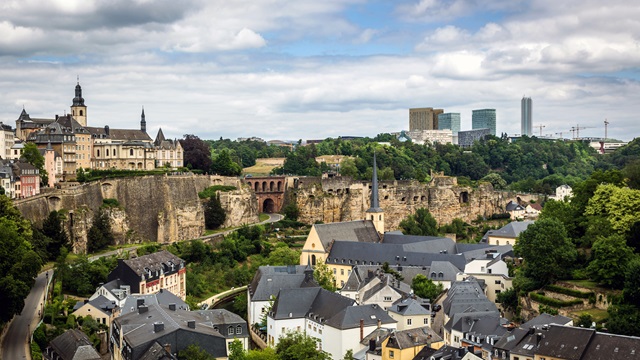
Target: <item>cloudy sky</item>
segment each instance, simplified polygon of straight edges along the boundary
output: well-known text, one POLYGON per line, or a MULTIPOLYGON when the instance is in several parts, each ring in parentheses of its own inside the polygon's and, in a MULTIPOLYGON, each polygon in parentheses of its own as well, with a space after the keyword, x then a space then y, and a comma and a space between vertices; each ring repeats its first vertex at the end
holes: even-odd
POLYGON ((267 139, 314 139, 347 135, 369 136, 408 128, 409 107, 435 107, 462 114, 462 129, 471 129, 471 109, 497 108, 498 132, 520 134, 520 101, 524 94, 533 98, 534 125, 545 125, 542 134, 562 133, 569 138, 571 126, 584 126, 580 136, 604 136, 604 119, 609 119, 609 136, 629 141, 640 134, 640 6, 630 0, 447 0, 231 0, 1 0, 0 5, 0 121, 13 125, 23 106, 32 117, 52 117, 69 111, 78 75, 82 86, 90 125, 117 128, 138 128, 143 105, 152 138, 160 126, 169 138, 191 133, 206 139, 258 136, 267 139))

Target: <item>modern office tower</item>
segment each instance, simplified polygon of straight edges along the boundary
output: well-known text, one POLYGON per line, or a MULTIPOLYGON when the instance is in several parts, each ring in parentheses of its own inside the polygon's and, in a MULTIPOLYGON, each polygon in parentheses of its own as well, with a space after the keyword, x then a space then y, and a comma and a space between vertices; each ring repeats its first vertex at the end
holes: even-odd
POLYGON ((410 120, 409 129, 410 131, 417 130, 438 130, 438 115, 443 113, 445 111, 442 109, 434 109, 430 107, 426 108, 417 108, 409 109, 409 116, 410 120))
POLYGON ((438 129, 441 130, 450 129, 454 136, 460 131, 460 113, 443 113, 438 115, 438 129))
POLYGON ((491 134, 495 136, 496 134, 496 109, 481 109, 477 110, 472 110, 472 129, 481 129, 486 128, 490 129, 491 134))
POLYGON ((532 130, 532 99, 529 97, 523 97, 521 101, 521 135, 531 136, 533 135, 532 130))
POLYGON ((473 146, 474 142, 484 139, 486 136, 491 135, 490 129, 482 128, 483 129, 478 129, 462 131, 458 132, 458 142, 457 144, 461 147, 467 148, 473 146))

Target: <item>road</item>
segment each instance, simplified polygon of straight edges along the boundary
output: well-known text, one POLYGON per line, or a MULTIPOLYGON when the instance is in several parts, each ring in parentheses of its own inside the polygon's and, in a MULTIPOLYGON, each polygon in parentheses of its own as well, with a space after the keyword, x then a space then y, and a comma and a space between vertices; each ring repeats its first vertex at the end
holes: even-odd
POLYGON ((20 315, 16 315, 11 324, 3 341, 2 348, 2 359, 11 360, 17 359, 31 359, 30 354, 27 358, 28 342, 32 332, 36 327, 41 319, 39 315, 42 310, 44 300, 45 288, 48 279, 47 272, 42 272, 37 276, 35 284, 25 300, 25 305, 20 315))
MULTIPOLYGON (((48 279, 47 274, 53 271, 45 272, 40 273, 37 277, 35 284, 25 300, 25 305, 21 314, 15 316, 3 340, 0 355, 0 359, 12 360, 31 359, 30 354, 27 358, 27 352, 29 351, 27 339, 31 336, 31 332, 35 329, 40 320, 39 311, 41 312, 43 307, 45 285, 48 279)), ((116 254, 120 252, 130 250, 143 245, 139 245, 125 249, 111 251, 90 257, 89 260, 93 261, 99 258, 116 254)), ((270 218, 258 224, 274 223, 280 220, 284 217, 279 214, 268 214, 270 218)), ((230 229, 221 233, 226 234, 236 229, 230 229)))

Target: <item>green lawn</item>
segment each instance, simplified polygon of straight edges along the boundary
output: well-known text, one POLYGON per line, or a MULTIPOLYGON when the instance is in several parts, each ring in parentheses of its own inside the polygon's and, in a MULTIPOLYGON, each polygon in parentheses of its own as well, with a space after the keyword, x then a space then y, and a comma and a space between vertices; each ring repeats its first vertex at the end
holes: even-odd
POLYGON ((594 308, 590 309, 584 310, 579 311, 571 312, 571 315, 576 319, 581 315, 585 313, 586 313, 592 316, 593 320, 597 323, 601 323, 602 322, 608 318, 608 314, 606 310, 605 310, 594 308))
POLYGON ((259 221, 262 222, 268 220, 270 216, 269 215, 265 213, 261 213, 259 216, 259 221))
POLYGON ((585 288, 592 289, 598 289, 599 287, 597 283, 591 280, 567 280, 566 282, 571 284, 585 288))

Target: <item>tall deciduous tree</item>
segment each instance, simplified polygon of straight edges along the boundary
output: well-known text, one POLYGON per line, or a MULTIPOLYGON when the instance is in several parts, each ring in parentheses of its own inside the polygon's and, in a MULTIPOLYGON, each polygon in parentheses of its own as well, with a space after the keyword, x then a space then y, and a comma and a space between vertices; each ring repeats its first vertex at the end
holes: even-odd
POLYGON ((402 221, 399 225, 405 235, 435 236, 438 235, 437 223, 427 208, 420 208, 416 210, 415 215, 410 215, 402 221))
POLYGON ((213 163, 211 157, 211 151, 209 145, 198 137, 198 136, 190 134, 186 134, 180 142, 184 152, 184 162, 185 166, 200 170, 204 172, 210 172, 213 163))
POLYGON ((626 243, 626 239, 620 235, 615 234, 608 237, 599 237, 592 246, 592 259, 587 268, 592 278, 605 285, 616 288, 622 288, 625 278, 625 270, 629 261, 632 259, 633 251, 626 243))
POLYGON ((44 168, 45 162, 44 157, 40 153, 35 143, 27 142, 23 148, 22 157, 23 159, 38 169, 42 184, 48 184, 48 174, 44 168))
POLYGON ((313 275, 316 282, 323 288, 329 291, 336 291, 336 280, 334 274, 324 262, 320 260, 315 266, 313 275))
POLYGON ((51 259, 57 258, 60 253, 60 248, 68 246, 68 237, 62 226, 64 217, 62 214, 54 210, 49 215, 43 223, 42 229, 42 233, 52 240, 48 244, 47 250, 51 259))
POLYGON ((567 273, 575 261, 577 254, 574 246, 568 237, 563 224, 558 220, 554 218, 546 218, 539 220, 532 224, 524 231, 519 236, 514 248, 517 255, 524 258, 524 275, 533 280, 540 286, 547 284, 567 273))
POLYGON ((109 220, 108 215, 103 209, 99 209, 94 216, 93 223, 87 235, 87 252, 92 253, 101 250, 114 243, 114 238, 109 220))
POLYGON ((205 226, 209 229, 216 229, 223 225, 226 218, 226 214, 222 206, 220 201, 219 194, 211 196, 206 204, 204 211, 205 222, 205 226))
POLYGON ((413 278, 412 283, 412 288, 415 294, 416 295, 422 298, 429 299, 434 302, 437 297, 443 290, 442 284, 436 284, 431 280, 422 274, 418 274, 413 278))
POLYGON ((635 255, 633 259, 628 262, 625 274, 624 288, 623 293, 625 302, 632 304, 640 304, 640 256, 635 255))
POLYGON ((242 172, 242 166, 239 164, 233 161, 230 155, 229 150, 223 148, 218 154, 212 162, 211 171, 217 174, 225 176, 239 176, 242 172))

